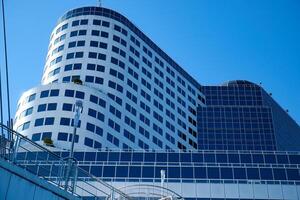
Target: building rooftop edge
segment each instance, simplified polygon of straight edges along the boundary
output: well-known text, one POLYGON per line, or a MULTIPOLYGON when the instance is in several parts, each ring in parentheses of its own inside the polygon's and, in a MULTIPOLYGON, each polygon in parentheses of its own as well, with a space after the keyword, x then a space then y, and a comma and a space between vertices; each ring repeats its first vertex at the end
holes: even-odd
POLYGON ((118 21, 126 26, 137 35, 149 46, 159 55, 167 61, 169 65, 173 67, 195 86, 198 90, 199 88, 200 90, 201 84, 187 72, 177 63, 165 52, 159 47, 147 36, 135 25, 127 18, 123 15, 118 12, 115 11, 107 8, 102 7, 90 6, 84 6, 86 7, 75 8, 68 11, 61 17, 59 19, 57 22, 57 25, 67 19, 74 17, 85 15, 95 15, 107 17, 111 18, 118 21))

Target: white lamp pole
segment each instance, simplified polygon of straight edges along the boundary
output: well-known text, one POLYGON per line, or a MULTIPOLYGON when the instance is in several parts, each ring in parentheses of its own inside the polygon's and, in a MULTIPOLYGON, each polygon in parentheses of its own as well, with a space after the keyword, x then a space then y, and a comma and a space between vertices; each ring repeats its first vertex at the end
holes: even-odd
MULTIPOLYGON (((68 165, 66 177, 65 184, 65 190, 67 190, 71 171, 72 169, 72 161, 74 157, 74 149, 75 139, 77 128, 79 125, 79 120, 81 111, 82 113, 83 106, 83 102, 79 100, 78 99, 75 103, 74 108, 74 121, 73 126, 74 126, 72 138, 70 151, 68 161, 68 165)), ((72 188, 72 194, 74 189, 75 188, 72 188)))

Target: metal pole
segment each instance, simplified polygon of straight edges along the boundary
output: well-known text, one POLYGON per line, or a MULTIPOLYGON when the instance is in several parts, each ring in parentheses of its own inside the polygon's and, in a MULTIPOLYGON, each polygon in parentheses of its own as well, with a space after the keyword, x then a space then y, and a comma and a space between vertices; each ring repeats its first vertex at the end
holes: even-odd
MULTIPOLYGON (((12 125, 10 121, 11 120, 10 105, 10 97, 9 84, 8 67, 7 50, 6 27, 5 19, 5 15, 4 0, 2 0, 2 12, 3 30, 4 44, 5 60, 6 78, 6 82, 7 98, 7 102, 8 116, 9 128, 12 128, 12 125)), ((11 139, 12 139, 12 137, 9 131, 8 135, 9 134, 8 138, 11 139)))
POLYGON ((163 199, 164 195, 164 190, 163 192, 164 188, 165 174, 165 170, 160 170, 161 178, 161 195, 163 199))
MULTIPOLYGON (((65 190, 67 190, 68 186, 68 184, 70 177, 73 165, 74 151, 75 138, 76 134, 77 128, 79 124, 80 113, 82 112, 83 105, 82 101, 78 100, 75 102, 74 109, 75 113, 74 114, 74 119, 73 126, 74 126, 71 145, 68 161, 68 164, 66 177, 65 184, 65 190)), ((73 186, 71 189, 74 188, 73 186)))

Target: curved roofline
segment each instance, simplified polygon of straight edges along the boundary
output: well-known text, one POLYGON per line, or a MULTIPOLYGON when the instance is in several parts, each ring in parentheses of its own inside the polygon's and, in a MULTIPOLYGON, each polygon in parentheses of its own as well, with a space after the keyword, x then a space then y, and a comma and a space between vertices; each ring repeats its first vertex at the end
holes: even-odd
POLYGON ((224 82, 224 83, 220 85, 222 86, 234 86, 247 85, 251 85, 260 87, 260 86, 252 82, 245 80, 232 80, 230 81, 224 82))
POLYGON ((105 8, 101 7, 89 6, 91 7, 82 7, 73 9, 68 11, 61 17, 59 19, 57 23, 58 24, 68 19, 79 16, 86 15, 104 16, 115 20, 121 23, 126 26, 133 32, 141 39, 159 55, 168 62, 169 65, 171 66, 180 73, 188 80, 198 89, 199 89, 199 91, 201 86, 199 82, 190 75, 181 67, 169 56, 160 48, 136 26, 131 22, 126 17, 119 13, 110 9, 105 8))

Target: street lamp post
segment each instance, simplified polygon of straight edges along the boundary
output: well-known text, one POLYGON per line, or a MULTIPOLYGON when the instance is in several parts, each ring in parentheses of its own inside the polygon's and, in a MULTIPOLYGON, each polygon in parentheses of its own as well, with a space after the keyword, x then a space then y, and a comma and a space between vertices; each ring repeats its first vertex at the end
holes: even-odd
MULTIPOLYGON (((79 120, 81 111, 82 113, 83 106, 83 102, 79 100, 78 99, 75 103, 74 108, 74 121, 73 126, 74 126, 72 138, 70 151, 68 161, 67 172, 65 182, 65 189, 66 191, 68 187, 68 183, 70 178, 70 174, 72 170, 73 163, 72 161, 74 158, 74 149, 75 139, 77 128, 79 125, 79 120)), ((72 188, 72 193, 74 189, 75 188, 72 188)))

